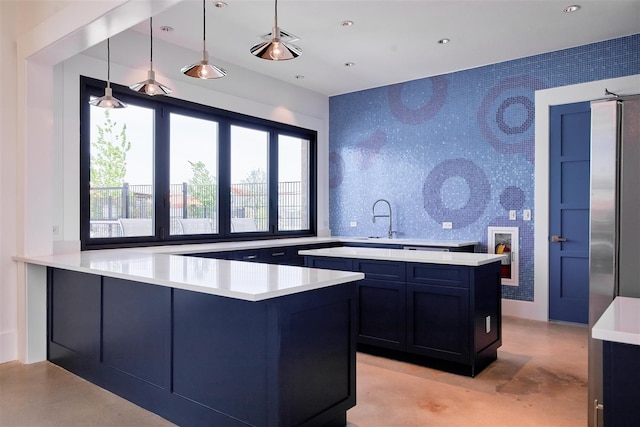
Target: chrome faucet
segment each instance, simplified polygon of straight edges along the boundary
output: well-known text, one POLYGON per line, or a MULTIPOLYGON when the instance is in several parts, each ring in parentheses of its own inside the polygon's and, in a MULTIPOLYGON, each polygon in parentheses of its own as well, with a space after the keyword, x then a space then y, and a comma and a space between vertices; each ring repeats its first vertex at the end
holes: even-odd
POLYGON ((396 231, 393 231, 392 226, 392 211, 390 203, 385 199, 379 199, 374 202, 372 209, 372 222, 375 223, 377 218, 389 218, 388 238, 391 239, 396 231), (384 215, 376 214, 375 210, 376 206, 379 202, 383 202, 387 204, 388 208, 388 214, 384 215))

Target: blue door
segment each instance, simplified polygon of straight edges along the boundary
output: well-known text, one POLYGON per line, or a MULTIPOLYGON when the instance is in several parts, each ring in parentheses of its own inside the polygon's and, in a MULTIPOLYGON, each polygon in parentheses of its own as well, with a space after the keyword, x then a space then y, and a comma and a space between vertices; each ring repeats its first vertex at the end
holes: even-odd
POLYGON ((550 107, 550 201, 549 224, 549 319, 554 320, 588 324, 589 273, 589 212, 590 190, 590 129, 591 115, 589 102, 577 103, 550 107))

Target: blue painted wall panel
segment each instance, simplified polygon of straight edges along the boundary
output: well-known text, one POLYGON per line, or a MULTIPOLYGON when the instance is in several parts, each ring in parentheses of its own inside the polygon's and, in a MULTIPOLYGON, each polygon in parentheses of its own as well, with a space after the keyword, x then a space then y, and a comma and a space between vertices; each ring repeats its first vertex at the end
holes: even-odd
POLYGON ((624 76, 640 74, 640 34, 631 36, 438 76, 337 96, 330 98, 330 226, 334 235, 385 236, 387 225, 384 221, 371 222, 371 206, 377 198, 387 198, 393 206, 394 224, 400 238, 480 240, 480 251, 486 251, 487 226, 520 226, 520 274, 518 287, 503 286, 503 297, 533 302, 533 251, 534 221, 521 221, 522 210, 534 208, 534 95, 536 90, 624 76), (507 220, 510 209, 518 210, 518 221, 507 220), (453 222, 453 230, 442 230, 443 221, 453 222), (349 227, 352 220, 359 222, 357 228, 349 227))

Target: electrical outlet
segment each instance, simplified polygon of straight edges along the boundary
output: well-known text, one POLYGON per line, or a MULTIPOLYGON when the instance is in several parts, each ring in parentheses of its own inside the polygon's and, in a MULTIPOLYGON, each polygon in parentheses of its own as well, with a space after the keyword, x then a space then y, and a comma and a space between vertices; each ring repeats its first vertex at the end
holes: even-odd
POLYGON ((527 209, 523 210, 523 220, 528 221, 532 220, 531 219, 531 211, 530 209, 527 209))
POLYGON ((509 220, 516 220, 517 218, 517 214, 516 210, 510 210, 509 213, 509 220))
POLYGON ((350 227, 357 227, 357 221, 350 221, 350 227))
POLYGON ((445 229, 452 229, 452 222, 443 222, 442 224, 442 228, 445 229))
POLYGON ((486 316, 485 321, 485 329, 486 333, 490 333, 491 331, 491 316, 486 316))

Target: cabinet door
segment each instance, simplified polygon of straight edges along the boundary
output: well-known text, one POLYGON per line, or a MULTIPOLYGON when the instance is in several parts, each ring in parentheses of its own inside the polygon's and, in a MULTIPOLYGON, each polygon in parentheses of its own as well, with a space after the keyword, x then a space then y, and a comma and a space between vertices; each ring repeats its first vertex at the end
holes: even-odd
POLYGON ((429 356, 460 363, 468 363, 470 358, 469 293, 468 289, 461 287, 415 284, 408 283, 407 288, 407 352, 429 356))
POLYGON ((604 426, 609 427, 628 426, 637 425, 640 418, 640 407, 637 402, 640 395, 640 346, 628 344, 603 341, 603 370, 604 426))
POLYGON ((406 325, 405 314, 405 282, 384 281, 364 279, 358 283, 359 316, 358 321, 358 343, 373 345, 398 350, 405 350, 406 325))

